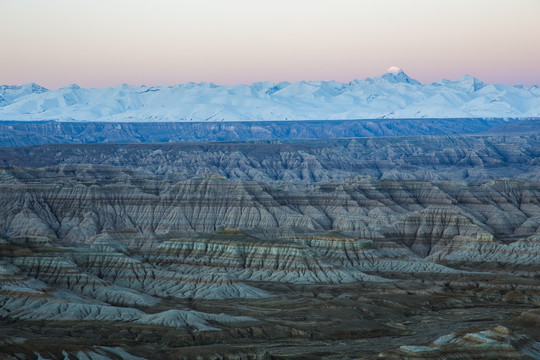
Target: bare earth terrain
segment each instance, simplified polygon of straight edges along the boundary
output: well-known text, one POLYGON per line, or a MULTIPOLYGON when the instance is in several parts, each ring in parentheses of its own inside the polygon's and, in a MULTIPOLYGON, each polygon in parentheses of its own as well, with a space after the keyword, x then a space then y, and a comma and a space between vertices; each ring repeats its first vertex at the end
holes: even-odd
POLYGON ((540 359, 540 137, 534 132, 510 123, 509 131, 493 128, 491 134, 308 140, 272 140, 247 142, 148 144, 63 144, 0 148, 0 359, 540 359))

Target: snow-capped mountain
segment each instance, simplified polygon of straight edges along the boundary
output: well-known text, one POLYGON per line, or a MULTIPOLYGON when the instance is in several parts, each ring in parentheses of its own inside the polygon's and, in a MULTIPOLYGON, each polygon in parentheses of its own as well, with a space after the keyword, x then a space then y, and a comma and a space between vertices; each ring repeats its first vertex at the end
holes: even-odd
POLYGON ((293 83, 283 82, 276 84, 269 82, 260 82, 249 85, 221 86, 210 83, 189 83, 173 86, 137 87, 123 84, 117 87, 100 89, 92 88, 86 89, 73 85, 56 90, 48 90, 36 84, 28 84, 21 86, 0 86, 0 120, 112 121, 118 122, 167 121, 229 121, 264 120, 309 120, 379 118, 441 118, 540 117, 540 88, 536 86, 530 87, 486 84, 472 76, 465 76, 456 81, 443 80, 430 84, 423 84, 411 78, 398 68, 392 67, 388 72, 380 76, 343 83, 332 81, 302 81, 293 83))

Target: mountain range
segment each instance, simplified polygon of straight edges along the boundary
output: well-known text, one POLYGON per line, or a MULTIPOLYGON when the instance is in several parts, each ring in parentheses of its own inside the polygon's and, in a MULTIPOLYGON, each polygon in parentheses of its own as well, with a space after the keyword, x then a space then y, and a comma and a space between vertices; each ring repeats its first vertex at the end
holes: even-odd
POLYGON ((74 84, 57 90, 49 90, 34 83, 19 86, 13 85, 0 85, 0 120, 33 121, 49 120, 60 121, 143 122, 228 121, 311 120, 379 119, 384 118, 515 118, 540 116, 540 86, 529 87, 487 84, 467 74, 457 81, 443 80, 429 84, 421 84, 400 70, 374 77, 343 83, 335 81, 308 81, 271 83, 259 82, 248 85, 220 86, 212 83, 187 83, 174 86, 132 86, 124 84, 116 87, 104 88, 82 88, 74 84))

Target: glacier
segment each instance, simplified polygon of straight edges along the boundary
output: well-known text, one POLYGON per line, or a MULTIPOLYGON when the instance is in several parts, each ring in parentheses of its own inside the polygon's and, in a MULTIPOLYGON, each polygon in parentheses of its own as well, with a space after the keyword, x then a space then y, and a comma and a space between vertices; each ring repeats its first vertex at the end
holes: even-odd
POLYGON ((422 84, 400 70, 374 77, 343 83, 335 81, 307 81, 274 83, 270 82, 259 82, 248 85, 221 86, 210 83, 188 83, 171 86, 132 86, 125 84, 108 88, 82 88, 74 84, 57 90, 50 90, 33 83, 22 85, 0 85, 0 120, 11 121, 43 121, 156 122, 188 122, 302 120, 332 120, 400 118, 505 118, 540 117, 540 86, 531 87, 488 84, 467 74, 457 81, 443 80, 429 84, 422 84))

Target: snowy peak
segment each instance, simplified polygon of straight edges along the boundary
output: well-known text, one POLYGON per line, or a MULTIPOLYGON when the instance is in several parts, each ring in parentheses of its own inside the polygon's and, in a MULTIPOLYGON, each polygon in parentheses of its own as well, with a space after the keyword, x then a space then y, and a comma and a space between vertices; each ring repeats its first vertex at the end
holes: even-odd
POLYGON ((47 89, 35 83, 29 83, 21 85, 0 85, 0 107, 5 106, 15 101, 19 98, 31 94, 39 94, 44 93, 48 91, 47 89))
POLYGON ((410 77, 400 68, 395 66, 391 66, 383 75, 366 79, 369 82, 377 83, 402 84, 421 85, 421 83, 414 79, 410 77))
POLYGON ((421 83, 416 80, 411 78, 406 74, 402 71, 401 71, 397 73, 384 73, 382 77, 386 80, 392 83, 403 83, 417 85, 421 85, 419 84, 421 83))
POLYGON ((0 85, 0 94, 10 94, 14 95, 16 94, 21 96, 33 93, 40 93, 47 92, 47 89, 35 83, 29 83, 21 85, 0 85))
POLYGON ((402 69, 400 67, 394 66, 392 66, 387 69, 386 73, 388 73, 396 75, 402 73, 404 73, 402 69))
MULTIPOLYGON (((43 87, 38 84, 31 82, 33 83, 28 83, 23 85, 19 87, 18 88, 23 91, 27 93, 42 93, 48 91, 45 87, 43 87)), ((13 88, 17 88, 15 85, 13 88)))
POLYGON ((271 83, 260 82, 249 85, 221 86, 210 83, 189 83, 172 86, 132 86, 125 84, 115 87, 99 89, 94 88, 86 89, 73 84, 58 90, 48 90, 34 83, 19 86, 0 86, 0 120, 109 121, 114 122, 240 121, 291 120, 330 120, 392 118, 489 118, 540 117, 540 89, 501 85, 489 85, 471 76, 467 75, 456 81, 445 80, 425 85, 411 78, 400 68, 392 67, 382 76, 342 83, 335 81, 308 81, 271 83))
POLYGON ((465 75, 457 82, 470 92, 477 91, 485 87, 486 85, 485 83, 474 77, 469 75, 465 75))
POLYGON ((469 93, 477 91, 487 86, 488 85, 477 78, 469 75, 465 75, 456 81, 452 81, 444 79, 437 83, 432 84, 435 85, 442 85, 451 88, 460 89, 465 91, 469 93))
POLYGON ((62 89, 71 90, 78 90, 82 88, 76 84, 71 84, 67 86, 62 89))

